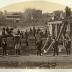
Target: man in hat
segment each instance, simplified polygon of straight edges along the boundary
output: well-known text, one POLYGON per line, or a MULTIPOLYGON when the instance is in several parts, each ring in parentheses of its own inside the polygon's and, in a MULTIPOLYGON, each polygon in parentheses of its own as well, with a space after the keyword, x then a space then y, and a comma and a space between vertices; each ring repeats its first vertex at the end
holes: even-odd
POLYGON ((3 50, 3 55, 6 55, 6 50, 7 44, 5 39, 3 39, 2 41, 2 45, 1 43, 3 50))
POLYGON ((71 40, 67 40, 69 41, 66 43, 66 49, 67 55, 70 55, 71 53, 71 40))
POLYGON ((42 39, 39 39, 36 44, 37 48, 37 56, 39 54, 41 57, 41 53, 42 43, 42 39))
POLYGON ((53 55, 54 57, 56 53, 58 57, 58 41, 54 41, 56 42, 53 44, 54 53, 53 55))

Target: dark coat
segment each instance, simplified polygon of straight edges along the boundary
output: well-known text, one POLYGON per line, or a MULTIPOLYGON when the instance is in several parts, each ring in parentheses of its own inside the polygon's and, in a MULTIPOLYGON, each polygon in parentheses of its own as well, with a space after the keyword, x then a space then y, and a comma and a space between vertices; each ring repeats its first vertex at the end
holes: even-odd
POLYGON ((67 50, 68 49, 71 48, 71 41, 68 41, 66 45, 67 50))
POLYGON ((56 41, 53 46, 54 50, 57 50, 58 48, 58 41, 56 41))
POLYGON ((42 44, 42 40, 38 41, 37 41, 36 45, 38 50, 41 50, 42 44))

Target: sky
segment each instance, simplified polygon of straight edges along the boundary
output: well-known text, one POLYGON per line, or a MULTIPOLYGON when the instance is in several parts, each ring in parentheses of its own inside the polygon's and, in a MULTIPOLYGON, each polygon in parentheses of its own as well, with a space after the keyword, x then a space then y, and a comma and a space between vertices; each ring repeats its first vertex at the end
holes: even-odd
MULTIPOLYGON (((47 2, 56 3, 56 4, 60 4, 60 5, 68 6, 72 8, 72 0, 0 0, 0 9, 3 9, 4 10, 4 9, 10 9, 11 7, 9 7, 11 5, 13 6, 13 4, 15 5, 16 4, 21 2, 26 2, 27 1, 29 2, 29 1, 47 1, 47 2)), ((10 11, 12 11, 11 9, 10 11)), ((15 10, 16 8, 14 9, 15 10)), ((21 5, 21 4, 20 5, 21 5)), ((15 6, 16 7, 16 6, 15 6)))
POLYGON ((8 5, 16 3, 26 1, 24 0, 0 0, 0 8, 4 7, 8 5))
POLYGON ((67 1, 69 5, 72 0, 4 0, 0 0, 0 8, 4 7, 8 5, 20 2, 29 1, 46 1, 56 3, 62 4, 66 4, 66 1, 67 1))

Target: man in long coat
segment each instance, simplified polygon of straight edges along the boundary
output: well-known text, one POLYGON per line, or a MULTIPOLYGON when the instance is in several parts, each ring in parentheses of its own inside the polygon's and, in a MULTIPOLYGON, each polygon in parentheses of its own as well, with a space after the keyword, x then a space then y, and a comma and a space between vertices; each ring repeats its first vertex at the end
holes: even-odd
POLYGON ((36 44, 37 48, 37 56, 39 54, 41 57, 41 53, 42 43, 42 39, 38 40, 36 44))
POLYGON ((53 56, 55 56, 56 53, 58 57, 58 41, 55 41, 54 45, 53 46, 54 52, 53 56))

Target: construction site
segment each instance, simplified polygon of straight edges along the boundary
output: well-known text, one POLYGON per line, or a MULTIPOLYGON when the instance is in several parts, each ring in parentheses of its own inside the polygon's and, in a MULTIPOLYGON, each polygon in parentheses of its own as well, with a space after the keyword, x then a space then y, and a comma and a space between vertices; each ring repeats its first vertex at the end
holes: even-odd
MULTIPOLYGON (((72 22, 71 9, 68 7, 66 7, 65 12, 65 17, 62 19, 57 20, 59 19, 55 19, 57 18, 44 22, 42 22, 46 24, 42 26, 40 24, 40 27, 38 23, 38 25, 35 25, 24 27, 25 31, 21 31, 20 29, 16 29, 16 33, 15 31, 14 33, 15 30, 13 28, 9 28, 8 25, 6 29, 6 23, 5 26, 4 25, 2 29, 1 27, 2 34, 0 36, 0 68, 15 68, 20 69, 18 68, 27 69, 67 69, 65 68, 71 69, 72 67, 72 22), (18 50, 16 47, 19 42, 20 46, 18 50), (4 43, 5 40, 6 44, 6 49, 5 47, 3 43, 4 43), (42 43, 39 43, 41 39, 42 43)), ((32 20, 34 19, 31 16, 32 20)), ((42 20, 39 17, 40 21, 42 20)), ((36 21, 35 18, 34 20, 36 21)))

